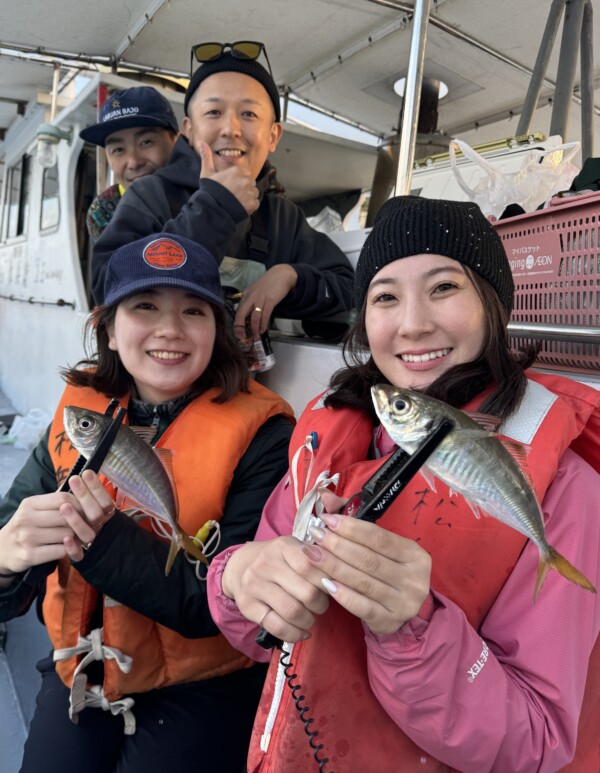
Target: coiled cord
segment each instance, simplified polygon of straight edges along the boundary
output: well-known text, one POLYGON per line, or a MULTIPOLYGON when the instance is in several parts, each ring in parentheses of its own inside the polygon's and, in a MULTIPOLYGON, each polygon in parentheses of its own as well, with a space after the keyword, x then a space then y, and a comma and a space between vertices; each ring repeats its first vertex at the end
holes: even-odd
POLYGON ((285 650, 281 651, 280 663, 283 667, 286 680, 291 691, 293 701, 298 711, 306 733, 309 739, 309 744, 313 750, 313 755, 319 766, 320 773, 335 773, 332 771, 327 771, 325 767, 329 760, 327 756, 321 756, 321 750, 324 749, 324 744, 316 742, 316 737, 320 732, 317 730, 311 730, 310 725, 316 720, 309 716, 311 710, 307 705, 302 703, 305 699, 305 695, 299 694, 303 688, 300 683, 296 681, 298 676, 294 671, 294 667, 291 662, 289 653, 285 650))

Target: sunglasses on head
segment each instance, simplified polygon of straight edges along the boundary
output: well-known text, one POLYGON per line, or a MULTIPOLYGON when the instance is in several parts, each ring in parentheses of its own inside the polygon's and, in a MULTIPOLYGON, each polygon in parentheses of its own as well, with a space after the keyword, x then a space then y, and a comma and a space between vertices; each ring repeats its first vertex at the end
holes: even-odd
POLYGON ((223 56, 228 50, 234 58, 245 60, 257 60, 262 52, 265 57, 271 77, 274 77, 264 44, 256 41, 238 41, 233 43, 226 43, 210 42, 197 44, 191 47, 190 73, 191 72, 194 58, 201 64, 216 60, 223 56))

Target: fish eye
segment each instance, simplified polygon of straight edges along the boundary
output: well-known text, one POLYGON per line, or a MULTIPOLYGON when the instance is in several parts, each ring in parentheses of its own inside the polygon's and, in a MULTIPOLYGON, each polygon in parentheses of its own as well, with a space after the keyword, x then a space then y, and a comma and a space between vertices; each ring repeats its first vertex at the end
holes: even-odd
POLYGON ((90 429, 93 425, 93 423, 90 419, 86 418, 82 418, 79 423, 79 427, 84 430, 90 429))
POLYGON ((392 406, 395 411, 399 413, 402 413, 406 411, 409 405, 405 401, 400 398, 398 398, 393 402, 392 406))

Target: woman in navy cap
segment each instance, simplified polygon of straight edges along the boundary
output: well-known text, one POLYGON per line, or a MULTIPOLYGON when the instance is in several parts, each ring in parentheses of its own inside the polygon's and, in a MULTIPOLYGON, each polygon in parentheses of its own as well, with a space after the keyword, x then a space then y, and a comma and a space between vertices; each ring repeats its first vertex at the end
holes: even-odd
POLYGON ((222 549, 253 537, 265 499, 285 471, 292 409, 275 394, 248 379, 247 368, 226 319, 216 260, 203 247, 182 237, 157 233, 119 249, 109 261, 105 287, 106 303, 93 313, 88 326, 98 350, 92 357, 65 371, 67 386, 49 430, 15 480, 0 507, 0 620, 24 614, 36 596, 43 597, 43 616, 53 647, 53 656, 38 663, 43 682, 25 748, 22 772, 52 773, 66 770, 104 773, 203 769, 239 773, 243 768, 252 723, 265 670, 229 645, 212 621, 207 602, 204 565, 179 552, 167 577, 168 535, 156 534, 148 519, 135 520, 116 508, 116 491, 91 470, 69 479, 70 494, 57 490, 78 458, 65 433, 64 406, 76 406, 102 414, 113 397, 127 407, 129 424, 150 427, 150 444, 172 453, 172 475, 178 502, 178 525, 191 538, 211 521, 222 549))

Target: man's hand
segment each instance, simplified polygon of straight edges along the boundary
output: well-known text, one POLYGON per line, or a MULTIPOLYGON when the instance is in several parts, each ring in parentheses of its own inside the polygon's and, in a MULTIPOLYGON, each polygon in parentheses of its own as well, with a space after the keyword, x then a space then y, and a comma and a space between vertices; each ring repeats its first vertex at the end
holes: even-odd
POLYGON ((250 170, 248 161, 243 157, 235 163, 220 171, 216 170, 212 151, 206 142, 198 141, 194 148, 201 159, 201 166, 200 179, 211 179, 223 186, 235 196, 250 216, 259 207, 259 192, 250 170))
POLYGON ((244 291, 236 312, 234 323, 234 333, 240 339, 246 337, 245 322, 247 317, 250 317, 251 332, 254 340, 267 330, 274 307, 286 297, 296 285, 298 276, 293 267, 287 264, 279 264, 272 267, 261 277, 244 291))

